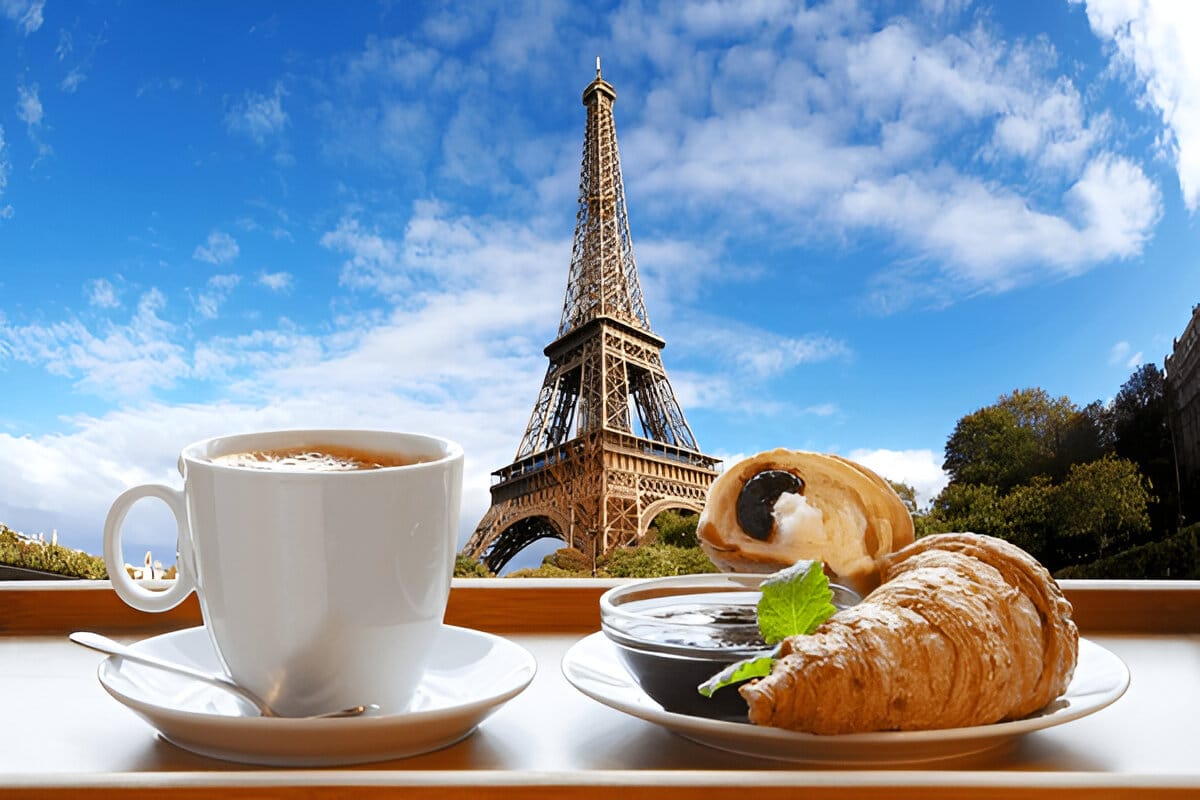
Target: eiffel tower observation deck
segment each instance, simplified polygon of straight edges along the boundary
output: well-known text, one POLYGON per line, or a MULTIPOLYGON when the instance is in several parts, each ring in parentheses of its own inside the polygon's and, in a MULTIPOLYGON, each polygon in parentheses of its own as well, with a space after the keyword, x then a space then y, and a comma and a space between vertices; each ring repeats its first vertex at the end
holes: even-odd
POLYGON ((656 515, 667 509, 700 512, 720 461, 701 452, 667 378, 660 354, 666 342, 652 331, 641 288, 630 234, 613 113, 616 90, 602 78, 598 58, 595 78, 582 93, 587 113, 576 223, 567 288, 557 338, 544 349, 550 363, 513 463, 493 473, 492 504, 463 550, 498 573, 518 552, 539 539, 555 538, 580 551, 591 564, 614 548, 641 544, 656 515))

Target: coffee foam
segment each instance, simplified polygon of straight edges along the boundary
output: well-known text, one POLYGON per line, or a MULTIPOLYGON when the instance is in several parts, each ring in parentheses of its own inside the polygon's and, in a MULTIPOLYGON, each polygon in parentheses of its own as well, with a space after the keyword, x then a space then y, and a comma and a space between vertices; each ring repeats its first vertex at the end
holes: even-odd
POLYGON ((303 447, 256 450, 219 455, 209 459, 212 463, 224 466, 274 471, 305 472, 348 472, 409 465, 427 460, 419 457, 340 446, 323 444, 303 447))

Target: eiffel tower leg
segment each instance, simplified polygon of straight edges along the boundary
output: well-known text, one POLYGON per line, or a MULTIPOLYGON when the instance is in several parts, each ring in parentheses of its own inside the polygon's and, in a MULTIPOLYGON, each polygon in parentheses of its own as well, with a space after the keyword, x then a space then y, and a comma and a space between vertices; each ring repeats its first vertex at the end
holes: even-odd
POLYGON ((500 507, 493 505, 488 510, 463 548, 462 553, 478 561, 482 561, 484 553, 491 545, 498 533, 495 528, 501 514, 500 507))

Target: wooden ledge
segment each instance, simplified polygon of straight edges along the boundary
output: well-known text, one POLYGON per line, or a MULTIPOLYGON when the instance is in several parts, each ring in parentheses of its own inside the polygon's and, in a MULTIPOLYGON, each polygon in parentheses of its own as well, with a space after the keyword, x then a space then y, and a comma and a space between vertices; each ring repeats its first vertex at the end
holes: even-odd
MULTIPOLYGON (((446 623, 499 633, 586 633, 599 629, 598 597, 607 589, 628 581, 595 579, 539 579, 471 578, 454 580, 446 617, 446 623)), ((123 604, 107 581, 40 582, 26 581, 0 584, 0 635, 53 635, 91 628, 111 634, 137 634, 201 625, 200 609, 194 594, 171 611, 160 614, 141 613, 123 604)), ((1065 580, 1061 586, 1075 608, 1075 618, 1084 633, 1117 632, 1154 633, 1200 633, 1200 581, 1145 581, 1065 580)))

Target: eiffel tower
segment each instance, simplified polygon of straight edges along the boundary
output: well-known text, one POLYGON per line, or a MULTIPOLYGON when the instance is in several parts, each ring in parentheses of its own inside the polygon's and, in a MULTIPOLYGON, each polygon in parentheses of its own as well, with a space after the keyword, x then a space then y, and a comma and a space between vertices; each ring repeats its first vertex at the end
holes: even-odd
POLYGON ((520 551, 538 539, 555 538, 580 551, 591 564, 616 547, 640 544, 655 516, 665 509, 701 510, 719 461, 701 453, 667 378, 660 355, 666 342, 651 331, 632 249, 612 108, 617 92, 601 76, 598 58, 595 79, 581 95, 587 114, 575 233, 567 288, 557 338, 544 349, 550 365, 513 463, 493 473, 492 504, 463 550, 497 573, 520 551))

